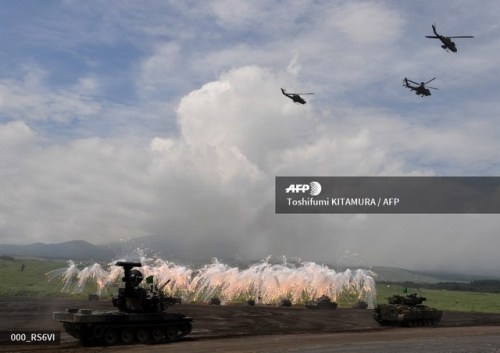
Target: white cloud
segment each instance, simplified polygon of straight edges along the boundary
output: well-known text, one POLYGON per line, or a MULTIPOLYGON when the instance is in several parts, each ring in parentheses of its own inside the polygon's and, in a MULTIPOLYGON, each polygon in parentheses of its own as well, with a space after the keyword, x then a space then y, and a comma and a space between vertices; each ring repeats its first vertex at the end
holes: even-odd
POLYGON ((287 67, 287 72, 296 77, 300 71, 301 67, 301 66, 298 61, 298 54, 299 53, 295 52, 293 57, 288 66, 287 67))
POLYGON ((211 5, 212 9, 220 24, 229 28, 247 26, 253 23, 255 24, 261 12, 255 2, 224 0, 212 1, 211 5))
POLYGON ((168 43, 157 47, 153 54, 144 60, 141 65, 140 72, 140 84, 138 90, 140 93, 145 95, 150 94, 156 90, 163 90, 170 85, 175 85, 176 83, 172 81, 172 76, 175 72, 175 68, 179 66, 180 54, 181 49, 179 45, 175 43, 168 43))
POLYGON ((357 45, 374 44, 378 45, 396 40, 402 36, 402 28, 405 22, 401 15, 398 11, 391 9, 382 3, 372 2, 349 2, 340 6, 331 8, 331 16, 328 20, 331 26, 338 29, 357 45))
POLYGON ((279 89, 281 82, 287 80, 287 75, 275 73, 269 70, 253 66, 249 66, 232 70, 222 75, 220 80, 206 84, 200 89, 192 92, 182 99, 177 112, 183 138, 189 145, 200 146, 224 145, 237 147, 254 163, 262 167, 266 164, 267 155, 273 151, 285 148, 296 143, 296 131, 301 131, 301 126, 308 125, 308 118, 303 116, 308 110, 307 106, 299 108, 281 94, 279 89))
POLYGON ((95 78, 87 77, 83 77, 79 78, 76 84, 65 88, 51 88, 45 82, 48 76, 47 72, 36 67, 26 67, 24 76, 19 79, 14 78, 6 79, 0 79, 0 105, 3 111, 3 116, 13 120, 20 119, 31 121, 53 121, 61 123, 69 121, 72 119, 84 119, 89 117, 93 117, 100 111, 101 106, 94 98, 99 86, 98 82, 95 78))
POLYGON ((34 133, 25 123, 21 121, 12 121, 0 126, 0 143, 3 148, 3 152, 7 152, 6 149, 11 148, 22 147, 26 145, 30 145, 34 139, 34 133))

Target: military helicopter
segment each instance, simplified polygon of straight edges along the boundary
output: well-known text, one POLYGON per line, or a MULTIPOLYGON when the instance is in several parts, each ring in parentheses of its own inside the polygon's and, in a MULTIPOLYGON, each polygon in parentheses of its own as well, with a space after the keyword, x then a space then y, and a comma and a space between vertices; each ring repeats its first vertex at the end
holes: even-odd
POLYGON ((419 85, 418 83, 408 79, 405 77, 403 80, 403 87, 405 87, 415 91, 415 94, 419 95, 422 97, 431 95, 429 88, 438 90, 437 88, 431 87, 425 87, 425 85, 429 83, 435 79, 437 77, 435 77, 430 80, 426 82, 421 82, 419 85), (410 82, 419 86, 413 86, 408 83, 410 82))
POLYGON ((426 36, 426 38, 440 39, 439 40, 444 44, 441 46, 445 51, 449 52, 450 50, 453 52, 457 52, 457 49, 455 43, 449 38, 475 38, 472 36, 455 36, 447 37, 440 35, 437 33, 435 24, 433 24, 432 27, 435 34, 435 36, 426 36))
POLYGON ((286 89, 281 88, 282 93, 286 96, 291 99, 296 103, 302 104, 306 104, 306 101, 300 96, 303 95, 310 95, 315 93, 288 93, 284 90, 286 89))

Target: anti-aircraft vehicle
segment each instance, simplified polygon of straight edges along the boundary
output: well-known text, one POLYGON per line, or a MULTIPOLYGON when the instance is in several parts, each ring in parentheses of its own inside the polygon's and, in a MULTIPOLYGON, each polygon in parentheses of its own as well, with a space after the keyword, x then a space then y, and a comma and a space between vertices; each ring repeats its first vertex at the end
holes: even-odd
POLYGON ((61 322, 66 332, 80 340, 83 345, 107 345, 141 343, 158 343, 176 341, 191 332, 192 326, 192 319, 180 313, 170 313, 164 312, 167 307, 175 303, 175 298, 165 298, 161 289, 154 285, 152 275, 146 279, 149 287, 139 286, 144 277, 139 270, 133 268, 142 266, 140 262, 130 262, 120 261, 115 264, 124 268, 123 286, 118 291, 118 295, 112 298, 113 307, 118 307, 118 311, 94 311, 90 309, 71 308, 64 312, 53 312, 53 318, 61 322))
POLYGON ((435 36, 426 36, 426 38, 439 39, 443 44, 441 47, 447 52, 451 51, 453 52, 457 52, 457 49, 455 43, 450 39, 453 38, 475 38, 472 36, 452 36, 448 37, 440 35, 437 33, 435 24, 433 24, 432 27, 435 36))

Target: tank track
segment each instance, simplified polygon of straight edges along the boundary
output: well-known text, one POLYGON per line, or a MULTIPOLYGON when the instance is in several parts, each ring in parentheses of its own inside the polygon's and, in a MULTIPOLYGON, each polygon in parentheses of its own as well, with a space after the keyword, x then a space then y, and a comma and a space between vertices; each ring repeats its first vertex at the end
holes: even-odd
POLYGON ((129 344, 141 344, 164 343, 177 341, 191 332, 192 328, 191 319, 181 314, 133 314, 111 313, 93 313, 86 309, 68 309, 67 312, 58 312, 54 313, 54 319, 61 321, 66 332, 81 341, 82 345, 88 346, 101 345, 107 346, 129 344))

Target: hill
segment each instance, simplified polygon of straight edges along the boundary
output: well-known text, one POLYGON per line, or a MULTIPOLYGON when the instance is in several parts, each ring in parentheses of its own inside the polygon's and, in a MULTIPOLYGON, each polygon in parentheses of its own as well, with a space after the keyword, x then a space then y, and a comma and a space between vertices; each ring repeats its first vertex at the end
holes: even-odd
POLYGON ((5 244, 1 245, 0 255, 18 257, 31 257, 47 259, 57 259, 66 260, 71 259, 80 261, 85 260, 104 261, 108 261, 116 255, 114 253, 109 246, 100 246, 94 245, 82 240, 67 241, 67 242, 50 244, 42 243, 35 243, 27 245, 17 245, 5 244))

